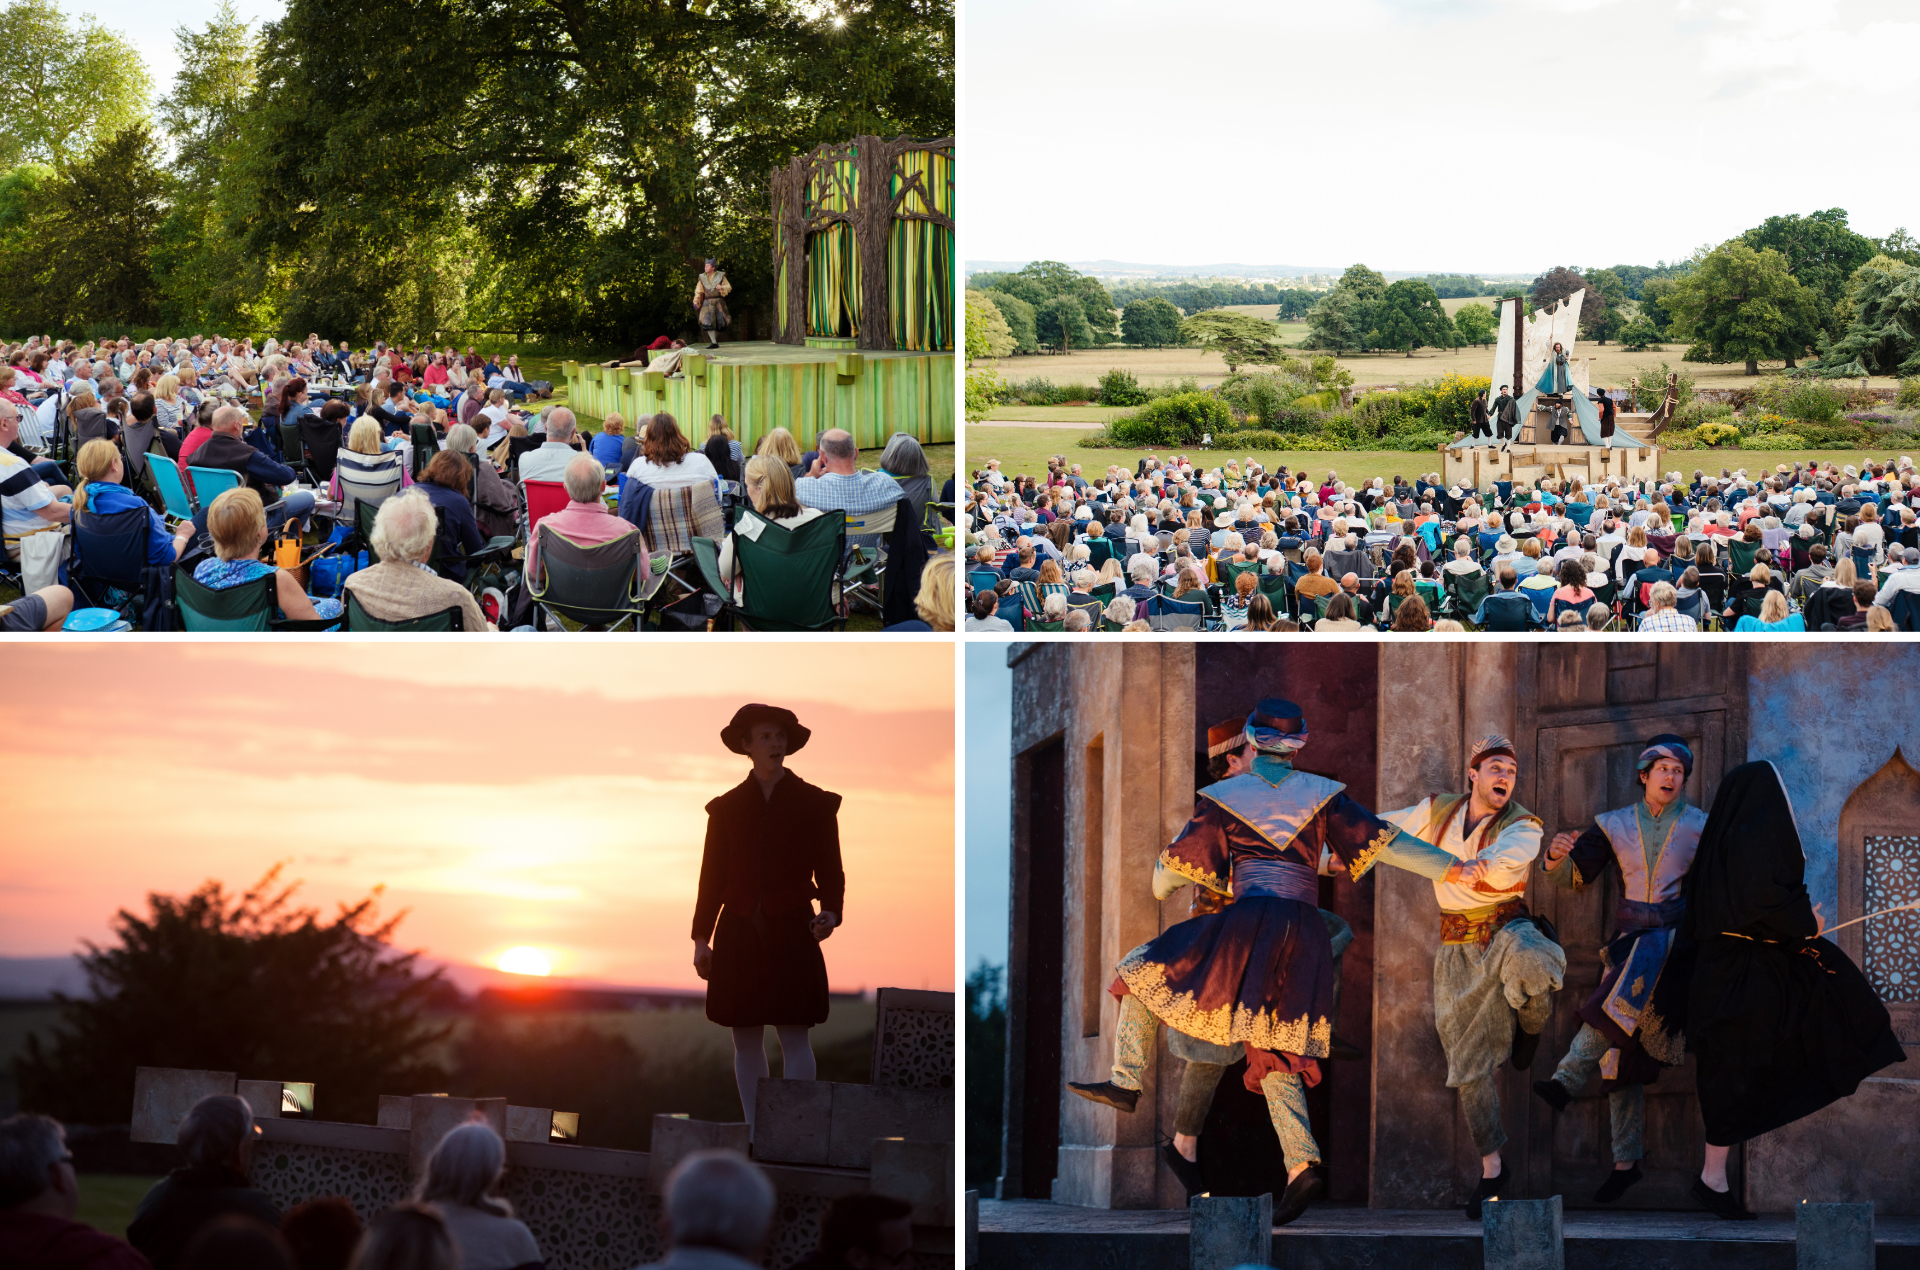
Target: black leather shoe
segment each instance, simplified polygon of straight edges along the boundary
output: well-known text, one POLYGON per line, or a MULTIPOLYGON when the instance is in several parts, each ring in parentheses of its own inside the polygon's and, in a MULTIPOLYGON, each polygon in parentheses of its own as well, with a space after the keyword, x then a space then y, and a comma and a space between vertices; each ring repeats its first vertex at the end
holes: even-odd
POLYGON ((1351 1061, 1364 1059, 1367 1055, 1365 1051, 1335 1034, 1331 1039, 1329 1059, 1340 1061, 1351 1061))
POLYGON ((1503 1160, 1500 1174, 1494 1178, 1482 1178, 1470 1196, 1465 1206, 1465 1215, 1468 1220, 1481 1221, 1482 1205, 1486 1200, 1500 1197, 1511 1180, 1511 1171, 1509 1165, 1503 1160))
POLYGON ((1529 1069, 1540 1044, 1541 1033, 1529 1033, 1517 1028, 1511 1055, 1511 1062, 1514 1069, 1523 1071, 1529 1069))
POLYGON ((1092 1101, 1110 1106, 1127 1113, 1134 1112, 1140 1091, 1130 1090, 1104 1081, 1096 1083, 1068 1082, 1069 1088, 1079 1095, 1092 1101))
POLYGON ((1289 1224, 1305 1213, 1314 1199, 1324 1193, 1326 1178, 1324 1166, 1312 1163, 1290 1182, 1273 1212, 1273 1222, 1276 1227, 1289 1224))
POLYGON ((1553 1079, 1534 1082, 1532 1088, 1536 1094, 1558 1111, 1564 1111, 1571 1101, 1571 1096, 1563 1084, 1553 1079))
POLYGON ((1627 1170, 1614 1169, 1609 1172, 1607 1179, 1595 1193, 1593 1197, 1594 1202, 1604 1204, 1612 1203, 1618 1199, 1632 1186, 1643 1178, 1643 1174, 1637 1162, 1627 1170))
POLYGON ((1757 1219, 1757 1215, 1748 1210, 1731 1192, 1720 1192, 1712 1190, 1697 1176, 1693 1182, 1690 1195, 1704 1209, 1724 1220, 1748 1221, 1757 1219))
POLYGON ((1161 1157, 1185 1189, 1189 1198, 1204 1192, 1205 1188, 1202 1171, 1197 1161, 1188 1161, 1170 1141, 1161 1145, 1161 1157))

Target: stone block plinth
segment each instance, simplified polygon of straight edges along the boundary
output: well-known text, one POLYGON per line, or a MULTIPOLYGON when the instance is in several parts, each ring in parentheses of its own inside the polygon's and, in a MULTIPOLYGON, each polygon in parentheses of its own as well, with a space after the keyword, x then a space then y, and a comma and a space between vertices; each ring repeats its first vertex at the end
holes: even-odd
POLYGON ((1248 1264, 1264 1266, 1269 1264, 1272 1250, 1272 1194, 1265 1194, 1255 1197, 1198 1197, 1190 1200, 1190 1270, 1228 1270, 1248 1264))
POLYGON ((1489 1200, 1482 1207, 1484 1265, 1487 1270, 1565 1270, 1561 1198, 1556 1195, 1544 1200, 1489 1200))
POLYGON ((472 1119, 484 1120, 505 1140, 507 1104, 505 1098, 460 1098, 437 1095, 415 1095, 410 1101, 408 1129, 409 1133, 409 1174, 416 1178, 423 1177, 433 1149, 448 1132, 472 1119))
POLYGON ((952 1143, 914 1141, 898 1138, 883 1138, 873 1142, 871 1148, 871 1189, 876 1193, 903 1200, 913 1205, 912 1224, 947 1227, 955 1225, 952 1191, 954 1150, 952 1143))
POLYGON ((951 1143, 954 1096, 952 1090, 922 1090, 829 1082, 764 1079, 757 1091, 753 1157, 764 1162, 865 1169, 870 1167, 873 1141, 882 1138, 903 1138, 916 1141, 951 1143))
POLYGON ((655 1114, 653 1121, 647 1188, 654 1193, 662 1193, 666 1177, 681 1160, 697 1151, 712 1149, 734 1150, 745 1156, 749 1150, 748 1125, 744 1122, 710 1122, 692 1119, 684 1115, 655 1114))
POLYGON ((134 1142, 173 1144, 177 1142, 177 1131, 180 1121, 196 1102, 209 1095, 236 1093, 236 1073, 198 1070, 141 1067, 136 1069, 134 1097, 129 1137, 134 1142))
POLYGON ((1874 1207, 1872 1203, 1816 1203, 1803 1201, 1796 1205, 1796 1270, 1874 1270, 1876 1262, 1874 1235, 1874 1207))

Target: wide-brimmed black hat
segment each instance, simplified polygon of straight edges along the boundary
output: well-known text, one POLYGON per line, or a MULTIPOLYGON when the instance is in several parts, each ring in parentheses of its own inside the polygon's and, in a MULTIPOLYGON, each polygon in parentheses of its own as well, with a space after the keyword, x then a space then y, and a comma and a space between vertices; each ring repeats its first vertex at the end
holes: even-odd
POLYGON ((786 732, 789 754, 797 752, 804 747, 811 735, 810 730, 803 726, 793 712, 784 708, 758 703, 750 703, 739 708, 728 725, 721 732, 721 740, 728 749, 737 754, 744 754, 754 725, 761 722, 778 723, 786 732))

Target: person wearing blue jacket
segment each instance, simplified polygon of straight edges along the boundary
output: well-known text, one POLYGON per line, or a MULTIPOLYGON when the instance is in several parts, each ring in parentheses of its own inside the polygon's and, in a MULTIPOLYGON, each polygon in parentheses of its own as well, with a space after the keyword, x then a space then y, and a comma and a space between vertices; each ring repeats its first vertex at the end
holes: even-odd
POLYGON ((74 510, 106 515, 133 510, 145 510, 148 518, 146 564, 151 565, 169 565, 176 561, 193 536, 193 522, 183 522, 177 535, 168 532, 163 517, 123 484, 124 462, 119 450, 111 441, 96 438, 82 447, 76 461, 81 480, 74 494, 74 510))

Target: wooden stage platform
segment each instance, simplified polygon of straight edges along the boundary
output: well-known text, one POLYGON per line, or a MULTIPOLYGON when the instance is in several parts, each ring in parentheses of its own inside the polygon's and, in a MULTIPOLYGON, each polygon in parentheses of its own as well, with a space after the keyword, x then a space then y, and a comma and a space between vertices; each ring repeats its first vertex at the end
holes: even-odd
POLYGON ((807 448, 822 431, 838 427, 851 431, 861 448, 878 449, 894 431, 907 432, 925 445, 954 442, 956 359, 951 352, 880 351, 756 342, 724 343, 712 354, 701 345, 689 345, 680 373, 671 377, 649 369, 563 362, 571 405, 596 419, 617 410, 629 421, 663 411, 673 414, 697 447, 705 440, 707 420, 716 413, 725 417, 749 452, 767 431, 784 426, 807 448))
MULTIPOLYGON (((979 1270, 1054 1270, 1065 1267, 1098 1267, 1102 1270, 1188 1270, 1188 1222, 1185 1210, 1101 1210, 1034 1201, 983 1200, 979 1201, 979 1270)), ((1764 1215, 1755 1222, 1726 1222, 1702 1213, 1571 1210, 1563 1218, 1566 1270, 1795 1270, 1795 1224, 1792 1216, 1764 1215)), ((1273 1235, 1272 1266, 1295 1270, 1482 1270, 1481 1231, 1457 1210, 1423 1211, 1379 1210, 1350 1205, 1322 1205, 1273 1235)), ((1920 1270, 1920 1218, 1876 1218, 1876 1270, 1920 1270)))

